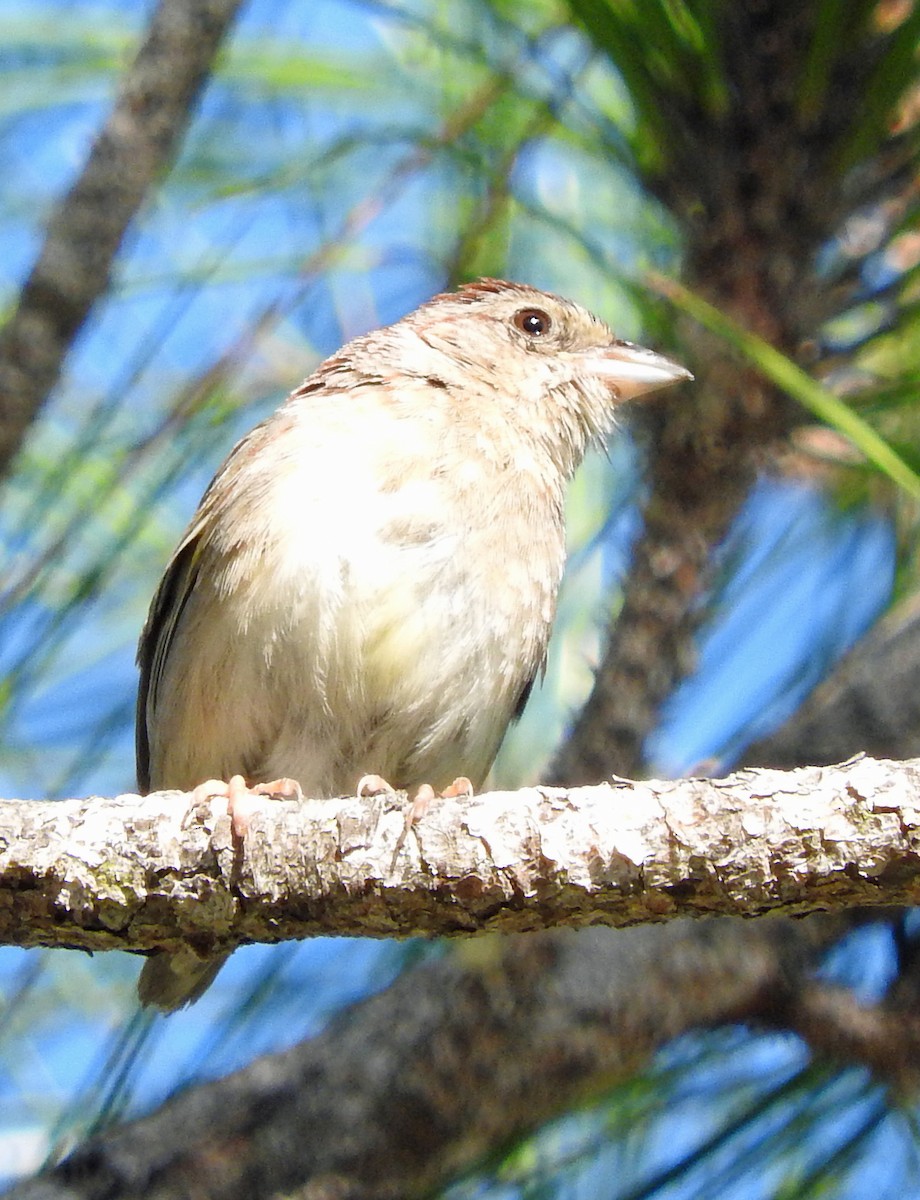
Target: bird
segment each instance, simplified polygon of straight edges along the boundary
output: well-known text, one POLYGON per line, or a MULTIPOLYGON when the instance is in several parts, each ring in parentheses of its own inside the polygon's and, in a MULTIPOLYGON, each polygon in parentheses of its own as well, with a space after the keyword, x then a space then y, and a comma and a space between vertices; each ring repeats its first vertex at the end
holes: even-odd
MULTIPOLYGON (((480 788, 509 726, 519 715, 544 665, 565 560, 565 488, 591 443, 605 443, 622 402, 693 377, 667 357, 614 336, 607 324, 577 303, 525 284, 484 277, 427 301, 395 323, 354 338, 325 361, 266 419, 238 442, 215 475, 161 578, 138 647, 137 765, 139 790, 195 789, 205 780, 231 781, 230 794, 293 784, 313 798, 355 795, 356 780, 369 774, 399 789, 446 788, 455 780, 480 788)), ((141 1002, 169 1012, 199 997, 226 957, 202 958, 190 948, 155 952, 146 959, 138 984, 141 1002)))

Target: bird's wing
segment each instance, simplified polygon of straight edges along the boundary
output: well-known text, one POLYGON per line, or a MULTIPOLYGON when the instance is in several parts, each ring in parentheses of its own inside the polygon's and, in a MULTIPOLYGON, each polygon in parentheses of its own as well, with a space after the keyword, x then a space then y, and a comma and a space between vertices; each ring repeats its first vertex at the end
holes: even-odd
POLYGON ((138 786, 145 794, 150 788, 150 752, 148 715, 156 709, 158 689, 175 635, 187 603, 195 587, 200 567, 199 527, 193 526, 174 554, 156 592, 138 645, 137 660, 140 671, 136 725, 136 754, 138 786))
POLYGON ((517 722, 522 716, 527 703, 538 678, 544 674, 545 670, 545 654, 543 661, 534 671, 530 676, 520 693, 518 698, 511 718, 512 722, 517 722))

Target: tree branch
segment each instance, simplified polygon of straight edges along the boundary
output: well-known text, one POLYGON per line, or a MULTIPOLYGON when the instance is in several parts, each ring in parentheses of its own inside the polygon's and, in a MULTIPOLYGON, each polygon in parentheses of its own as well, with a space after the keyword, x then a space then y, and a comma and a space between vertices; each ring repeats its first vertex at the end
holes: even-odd
POLYGON ((191 109, 211 70, 217 52, 241 0, 160 0, 136 59, 124 74, 113 110, 97 138, 82 173, 52 214, 41 253, 20 295, 17 308, 0 334, 0 475, 4 474, 36 413, 57 380, 65 356, 96 300, 107 290, 113 262, 125 232, 152 184, 172 157, 189 120, 191 109))
POLYGON ((404 828, 405 804, 394 796, 296 801, 266 799, 256 809, 242 845, 233 839, 225 801, 217 798, 192 809, 184 792, 49 802, 0 802, 0 944, 136 950, 190 944, 203 954, 245 943, 328 934, 395 936, 528 931, 559 925, 626 924, 685 915, 755 915, 772 909, 792 913, 911 902, 920 879, 920 759, 899 763, 862 757, 837 766, 790 771, 744 770, 723 780, 627 781, 580 789, 527 789, 438 802, 397 847, 404 828))

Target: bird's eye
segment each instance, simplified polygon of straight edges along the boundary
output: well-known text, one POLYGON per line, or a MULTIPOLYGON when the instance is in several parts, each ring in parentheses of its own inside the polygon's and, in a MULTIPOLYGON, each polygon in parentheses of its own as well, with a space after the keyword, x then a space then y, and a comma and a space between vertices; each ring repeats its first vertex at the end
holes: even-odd
POLYGON ((522 332, 533 338, 540 338, 549 333, 552 323, 551 319, 547 313, 541 309, 529 308, 518 311, 513 318, 514 325, 522 332))

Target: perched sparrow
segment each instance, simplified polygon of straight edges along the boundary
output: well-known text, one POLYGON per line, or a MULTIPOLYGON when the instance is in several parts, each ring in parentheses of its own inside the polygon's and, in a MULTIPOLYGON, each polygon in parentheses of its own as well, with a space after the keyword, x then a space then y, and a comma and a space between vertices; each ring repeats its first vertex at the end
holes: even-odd
MULTIPOLYGON (((267 419, 236 445, 209 487, 158 588, 139 644, 138 770, 140 789, 193 788, 206 779, 242 775, 248 783, 292 776, 314 798, 351 794, 363 772, 377 771, 399 789, 442 788, 460 774, 481 785, 510 722, 520 713, 545 657, 564 560, 564 494, 589 442, 609 432, 619 403, 690 377, 688 371, 651 351, 616 339, 604 323, 572 302, 520 284, 484 279, 426 303, 392 326, 356 338, 327 360, 267 419)), ((197 997, 209 984, 222 960, 201 960, 191 951, 157 954, 147 961, 138 987, 143 1001, 170 1011, 197 997)))

